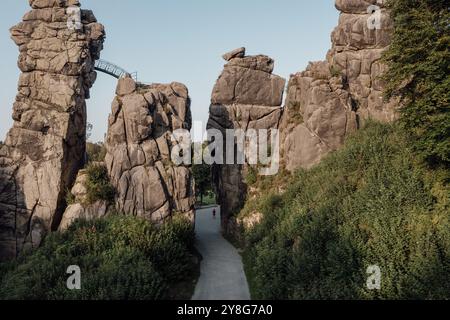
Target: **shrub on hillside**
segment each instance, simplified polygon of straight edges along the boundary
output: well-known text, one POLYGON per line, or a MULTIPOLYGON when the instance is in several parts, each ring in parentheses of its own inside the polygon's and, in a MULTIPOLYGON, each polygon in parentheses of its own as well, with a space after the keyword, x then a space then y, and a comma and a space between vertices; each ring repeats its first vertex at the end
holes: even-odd
POLYGON ((191 256, 193 229, 190 223, 179 217, 159 228, 140 218, 121 216, 114 216, 90 222, 78 220, 66 233, 54 233, 48 236, 41 247, 35 251, 21 256, 17 261, 0 265, 0 299, 132 299, 160 299, 167 298, 169 288, 178 281, 187 277, 193 268, 191 256), (78 265, 81 269, 81 290, 70 291, 66 287, 66 281, 69 276, 65 270, 71 265, 78 265))
POLYGON ((405 136, 392 126, 373 123, 347 141, 345 148, 330 156, 310 171, 300 170, 293 175, 286 192, 279 197, 266 197, 257 207, 264 215, 262 223, 245 233, 246 243, 244 259, 254 299, 421 299, 450 298, 450 229, 448 171, 431 171, 420 164, 413 152, 405 148, 405 136), (368 290, 366 283, 368 277, 367 268, 371 265, 378 265, 382 271, 381 290, 368 290))

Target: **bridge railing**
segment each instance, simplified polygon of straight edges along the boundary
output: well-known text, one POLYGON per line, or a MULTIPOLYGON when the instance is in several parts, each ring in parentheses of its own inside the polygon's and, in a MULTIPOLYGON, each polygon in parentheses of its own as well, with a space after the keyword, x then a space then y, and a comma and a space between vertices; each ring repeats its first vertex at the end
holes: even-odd
POLYGON ((100 59, 95 62, 95 70, 99 71, 119 79, 125 76, 126 75, 130 75, 137 83, 137 72, 135 72, 131 73, 120 67, 116 65, 105 60, 100 59))

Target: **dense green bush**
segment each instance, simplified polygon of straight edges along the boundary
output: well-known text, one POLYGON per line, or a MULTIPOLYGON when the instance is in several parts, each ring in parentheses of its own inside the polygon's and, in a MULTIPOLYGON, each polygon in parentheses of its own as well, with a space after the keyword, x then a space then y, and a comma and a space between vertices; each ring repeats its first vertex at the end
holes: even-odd
POLYGON ((110 202, 114 202, 115 192, 115 188, 111 185, 108 174, 107 169, 104 165, 98 164, 89 164, 86 169, 86 172, 88 177, 86 183, 87 196, 86 198, 87 204, 91 204, 99 200, 104 200, 110 202))
POLYGON ((0 299, 148 299, 159 299, 168 298, 168 291, 172 285, 192 274, 193 265, 191 252, 194 234, 191 224, 180 217, 160 227, 156 227, 149 222, 138 218, 122 216, 113 216, 108 218, 90 222, 82 221, 76 222, 66 233, 53 233, 46 238, 42 247, 31 253, 22 256, 13 262, 0 265, 0 299), (81 269, 82 289, 71 291, 66 288, 66 281, 69 276, 66 272, 69 265, 78 265, 81 269))
POLYGON ((450 25, 450 6, 448 0, 389 0, 388 3, 394 23, 394 34, 392 42, 387 51, 384 58, 389 68, 384 77, 387 83, 386 97, 398 97, 404 105, 401 111, 401 123, 408 136, 409 143, 414 146, 419 155, 433 164, 442 164, 449 165, 450 161, 450 25))
POLYGON ((321 164, 309 171, 301 170, 292 175, 288 189, 281 195, 267 195, 257 204, 247 203, 264 214, 262 223, 244 232, 245 244, 244 262, 254 298, 267 299, 415 299, 450 298, 450 256, 449 171, 430 170, 420 164, 413 153, 405 147, 405 138, 402 133, 390 126, 372 123, 349 139, 344 149, 326 158, 321 164), (379 265, 382 273, 382 290, 369 291, 366 287, 367 276, 366 272, 369 265, 379 265))

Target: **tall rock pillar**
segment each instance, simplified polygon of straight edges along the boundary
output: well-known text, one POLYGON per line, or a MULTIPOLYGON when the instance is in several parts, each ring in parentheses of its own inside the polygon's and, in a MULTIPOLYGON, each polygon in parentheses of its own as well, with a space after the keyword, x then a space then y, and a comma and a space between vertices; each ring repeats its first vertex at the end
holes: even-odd
POLYGON ((178 144, 172 133, 176 130, 190 131, 192 122, 188 90, 184 85, 179 83, 146 85, 135 83, 133 79, 126 77, 119 80, 117 88, 117 95, 113 101, 106 141, 107 152, 105 162, 109 173, 111 184, 116 188, 116 208, 122 214, 142 217, 159 224, 163 223, 175 215, 181 214, 193 222, 195 201, 194 180, 190 168, 184 164, 176 165, 172 160, 171 156, 173 149, 178 144))
POLYGON ((99 24, 91 11, 79 9, 80 3, 76 0, 30 0, 31 10, 23 17, 23 21, 11 29, 12 40, 19 46, 18 66, 22 72, 19 80, 17 97, 13 109, 14 125, 7 135, 4 146, 0 150, 0 261, 12 258, 24 249, 38 246, 43 238, 49 231, 57 229, 64 207, 66 190, 71 186, 79 168, 84 164, 86 131, 86 100, 89 96, 89 90, 96 78, 94 63, 99 57, 104 38, 104 27, 99 24))
MULTIPOLYGON (((249 129, 277 129, 282 112, 282 103, 285 84, 285 79, 273 74, 274 60, 264 55, 250 56, 245 56, 245 48, 239 48, 222 56, 227 62, 222 73, 216 83, 212 94, 209 119, 207 128, 219 130, 225 139, 227 129, 237 130, 241 129, 245 131, 249 129)), ((226 230, 230 216, 241 209, 245 201, 247 193, 246 172, 249 168, 246 160, 244 164, 238 164, 236 160, 236 164, 213 164, 213 178, 221 207, 222 225, 226 230)), ((224 152, 226 152, 226 142, 224 141, 224 152)))

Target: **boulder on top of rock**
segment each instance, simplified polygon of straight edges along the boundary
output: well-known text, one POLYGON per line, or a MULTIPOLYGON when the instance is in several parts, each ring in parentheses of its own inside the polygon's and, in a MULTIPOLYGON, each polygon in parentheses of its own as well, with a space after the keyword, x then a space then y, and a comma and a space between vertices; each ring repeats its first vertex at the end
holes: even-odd
POLYGON ((274 62, 271 58, 263 55, 251 56, 244 56, 240 54, 232 59, 224 67, 224 69, 217 81, 213 91, 211 100, 212 104, 240 104, 266 106, 272 106, 277 107, 281 105, 282 101, 285 84, 285 79, 273 74, 274 62))
POLYGON ((369 8, 370 7, 374 5, 379 7, 382 8, 385 6, 384 3, 386 1, 380 0, 336 0, 336 1, 335 5, 338 10, 345 13, 349 13, 358 14, 367 13, 369 8))
POLYGON ((222 56, 224 60, 229 61, 235 58, 241 58, 245 56, 246 48, 244 47, 240 47, 242 48, 238 48, 227 53, 222 56))
POLYGON ((136 82, 128 75, 126 75, 126 76, 119 79, 118 84, 116 90, 116 94, 119 96, 124 96, 133 93, 136 89, 136 82))

